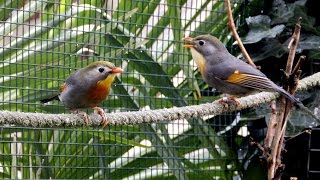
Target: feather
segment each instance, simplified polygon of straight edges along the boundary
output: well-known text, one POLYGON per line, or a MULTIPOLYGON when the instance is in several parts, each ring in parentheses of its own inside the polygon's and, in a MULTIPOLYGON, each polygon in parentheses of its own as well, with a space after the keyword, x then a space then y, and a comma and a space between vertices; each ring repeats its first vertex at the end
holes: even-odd
POLYGON ((251 88, 259 90, 264 90, 268 91, 273 90, 273 85, 274 83, 270 80, 268 78, 254 75, 248 74, 238 73, 240 72, 236 71, 234 73, 229 76, 226 80, 226 82, 227 82, 239 85, 245 87, 251 88))

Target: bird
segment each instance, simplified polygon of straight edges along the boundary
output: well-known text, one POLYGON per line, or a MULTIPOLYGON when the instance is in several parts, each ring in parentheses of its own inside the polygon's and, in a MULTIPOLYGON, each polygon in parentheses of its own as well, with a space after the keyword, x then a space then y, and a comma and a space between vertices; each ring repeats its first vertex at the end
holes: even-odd
POLYGON ((59 100, 68 109, 74 112, 83 113, 84 117, 84 121, 85 125, 88 125, 89 121, 88 115, 80 109, 84 109, 91 108, 95 110, 102 118, 101 124, 103 128, 108 124, 108 121, 105 113, 103 109, 97 106, 101 103, 106 99, 109 94, 111 87, 112 82, 113 82, 116 75, 123 72, 123 69, 116 67, 113 63, 106 61, 96 61, 83 68, 76 71, 68 76, 64 83, 60 87, 59 92, 54 96, 40 100, 41 103, 47 103, 54 100, 59 100))
POLYGON ((292 104, 299 107, 316 119, 320 119, 317 117, 296 98, 281 87, 280 87, 273 82, 264 74, 258 69, 237 58, 230 54, 221 41, 211 35, 200 35, 194 38, 188 37, 183 38, 187 43, 182 46, 191 50, 192 57, 196 64, 204 81, 210 86, 223 93, 232 95, 229 100, 235 101, 238 106, 240 104, 235 97, 244 96, 258 91, 277 92, 279 93, 292 102, 292 104))

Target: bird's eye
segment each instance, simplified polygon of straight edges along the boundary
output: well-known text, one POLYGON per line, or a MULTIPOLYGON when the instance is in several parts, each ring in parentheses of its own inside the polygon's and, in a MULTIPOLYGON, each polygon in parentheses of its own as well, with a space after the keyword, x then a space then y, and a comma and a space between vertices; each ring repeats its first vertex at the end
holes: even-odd
POLYGON ((100 73, 104 72, 105 69, 101 67, 98 69, 100 73))
POLYGON ((201 40, 199 41, 199 45, 201 45, 201 46, 205 44, 205 41, 201 40))

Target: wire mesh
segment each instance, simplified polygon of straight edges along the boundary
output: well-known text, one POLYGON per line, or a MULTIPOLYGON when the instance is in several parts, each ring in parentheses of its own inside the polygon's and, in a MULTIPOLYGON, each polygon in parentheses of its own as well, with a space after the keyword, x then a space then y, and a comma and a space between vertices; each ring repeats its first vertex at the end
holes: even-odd
MULTIPOLYGON (((12 0, 1 2, 0 11, 1 17, 0 36, 0 71, 2 75, 0 81, 0 110, 53 113, 57 114, 70 112, 58 101, 42 105, 40 100, 57 94, 59 87, 71 73, 93 62, 100 60, 107 60, 124 69, 123 73, 115 78, 109 98, 100 105, 106 112, 127 111, 166 108, 204 103, 214 100, 215 94, 203 81, 188 51, 182 48, 181 37, 212 33, 225 43, 231 44, 230 33, 228 29, 224 1, 205 0, 197 1, 182 1, 162 0, 154 1, 132 0, 108 1, 59 1, 12 0), (197 97, 200 91, 202 98, 197 97)), ((236 139, 240 126, 229 131, 225 129, 233 122, 239 122, 239 113, 232 113, 212 118, 207 117, 207 121, 196 119, 182 120, 168 123, 146 124, 131 126, 108 127, 103 130, 96 128, 69 129, 31 128, 8 126, 1 128, 0 143, 0 177, 10 179, 158 179, 210 179, 214 178, 230 179, 238 176, 240 172, 239 161, 237 153, 240 143, 236 139)), ((242 0, 233 1, 234 12, 240 15, 244 12, 242 0)))

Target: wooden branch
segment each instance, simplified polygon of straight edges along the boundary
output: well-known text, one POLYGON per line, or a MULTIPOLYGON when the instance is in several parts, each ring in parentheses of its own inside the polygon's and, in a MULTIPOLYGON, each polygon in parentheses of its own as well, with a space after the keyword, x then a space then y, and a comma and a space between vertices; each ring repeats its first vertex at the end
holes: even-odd
POLYGON ((236 26, 235 26, 233 17, 231 7, 230 0, 226 0, 226 4, 228 17, 228 23, 231 30, 233 34, 233 35, 238 43, 239 46, 244 57, 247 61, 247 63, 251 65, 256 68, 256 66, 249 55, 244 46, 236 30, 236 26))
MULTIPOLYGON (((288 116, 292 108, 292 104, 289 100, 282 96, 280 99, 280 104, 278 120, 278 125, 276 129, 274 137, 271 148, 271 158, 268 163, 268 179, 271 180, 276 176, 280 175, 275 173, 281 171, 277 168, 282 167, 281 160, 281 155, 285 131, 288 119, 288 116)), ((290 48, 289 54, 288 56, 287 65, 285 70, 285 74, 288 82, 291 77, 295 79, 293 84, 289 84, 285 85, 284 89, 288 91, 288 92, 293 95, 298 85, 299 75, 295 74, 292 74, 292 70, 296 49, 298 45, 300 37, 301 21, 301 17, 300 17, 295 27, 295 29, 288 47, 290 48)), ((298 73, 298 69, 300 69, 301 62, 300 64, 299 62, 295 68, 294 72, 298 73)))
POLYGON ((302 18, 300 17, 295 27, 294 32, 292 36, 291 40, 288 47, 290 49, 289 53, 288 58, 286 69, 286 73, 291 74, 292 69, 295 55, 296 51, 300 38, 301 22, 302 18))
POLYGON ((265 151, 264 147, 260 146, 262 145, 260 144, 256 142, 255 142, 253 138, 250 138, 250 144, 256 146, 260 151, 264 152, 265 151))
POLYGON ((300 57, 292 72, 293 75, 296 75, 298 72, 303 62, 304 62, 306 58, 307 57, 303 55, 301 56, 300 57))
POLYGON ((271 104, 270 106, 272 111, 270 119, 268 125, 268 129, 266 135, 264 146, 265 149, 270 149, 272 141, 274 137, 276 128, 278 123, 277 122, 277 117, 276 102, 274 99, 272 102, 271 100, 271 104))

